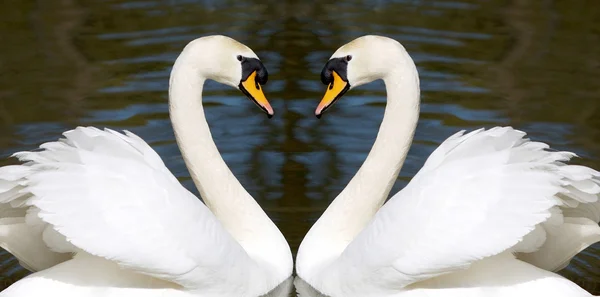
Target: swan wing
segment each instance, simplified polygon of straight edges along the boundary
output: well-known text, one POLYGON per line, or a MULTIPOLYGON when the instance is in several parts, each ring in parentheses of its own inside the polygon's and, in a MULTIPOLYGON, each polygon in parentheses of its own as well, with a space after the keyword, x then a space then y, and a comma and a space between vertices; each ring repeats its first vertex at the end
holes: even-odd
POLYGON ((114 261, 125 268, 170 281, 191 289, 218 284, 233 284, 235 279, 256 271, 252 269, 255 264, 203 203, 181 185, 165 166, 158 154, 143 140, 130 132, 123 134, 114 131, 80 127, 64 133, 65 139, 43 144, 40 151, 14 154, 25 164, 0 168, 0 203, 3 217, 0 225, 5 228, 4 219, 23 223, 20 228, 30 228, 24 240, 7 235, 16 242, 3 240, 2 244, 32 270, 42 269, 62 261, 61 255, 82 251, 114 261), (45 264, 35 252, 43 252, 52 256, 45 264), (26 240, 35 243, 30 246, 26 240))
POLYGON ((580 251, 582 246, 600 240, 600 229, 596 221, 592 223, 590 218, 598 219, 596 203, 600 192, 600 174, 590 168, 564 164, 575 154, 547 150, 548 145, 523 138, 526 134, 506 126, 487 130, 478 130, 468 134, 458 133, 450 137, 435 150, 418 173, 404 189, 392 197, 380 210, 369 224, 347 247, 339 258, 332 263, 324 274, 343 275, 348 288, 355 286, 373 286, 377 288, 364 288, 365 292, 395 290, 425 279, 467 268, 476 261, 507 251, 532 254, 543 252, 538 264, 559 265, 550 258, 560 256, 560 263, 580 251), (574 235, 564 238, 557 236, 563 231, 581 231, 581 238, 574 235), (585 213, 587 217, 564 219, 568 208, 572 214, 585 213), (547 242, 558 248, 546 247, 547 242), (582 229, 577 229, 576 224, 581 224, 582 229))

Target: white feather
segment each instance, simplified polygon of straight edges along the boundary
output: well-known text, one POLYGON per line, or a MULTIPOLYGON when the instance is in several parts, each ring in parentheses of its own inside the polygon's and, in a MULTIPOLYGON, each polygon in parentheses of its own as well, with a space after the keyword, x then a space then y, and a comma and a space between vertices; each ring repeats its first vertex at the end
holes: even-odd
POLYGON ((171 117, 178 144, 194 182, 214 214, 196 197, 182 186, 166 167, 156 152, 139 137, 129 132, 121 133, 89 127, 80 127, 64 133, 65 138, 41 145, 42 151, 15 153, 23 165, 0 167, 0 245, 18 258, 25 267, 37 272, 14 284, 0 295, 10 297, 49 295, 70 297, 107 296, 254 296, 268 292, 292 274, 292 260, 289 246, 281 233, 252 197, 245 190, 226 165, 212 140, 201 102, 202 87, 206 79, 214 79, 228 85, 238 85, 241 78, 241 65, 235 56, 257 57, 249 48, 225 36, 208 36, 190 42, 175 63, 170 81, 169 98, 171 117))
POLYGON ((405 188, 383 205, 411 146, 418 119, 420 106, 420 90, 418 73, 414 62, 401 44, 387 37, 366 35, 341 47, 333 54, 333 58, 354 57, 346 63, 346 81, 351 88, 383 78, 387 93, 386 110, 375 142, 367 158, 353 178, 312 227, 300 245, 296 264, 298 275, 318 290, 333 297, 420 296, 452 297, 477 296, 551 296, 571 297, 591 295, 573 283, 551 271, 564 267, 575 254, 600 238, 600 228, 597 223, 600 216, 600 184, 597 171, 585 167, 566 164, 575 153, 550 151, 547 144, 529 141, 524 132, 505 127, 456 133, 441 144, 431 155, 422 168, 405 188))
POLYGON ((572 154, 537 150, 544 147, 522 139, 525 134, 511 128, 496 128, 489 130, 480 130, 461 136, 452 136, 439 147, 407 186, 387 202, 363 231, 349 244, 340 257, 327 266, 316 282, 323 288, 331 288, 331 292, 336 292, 336 288, 343 288, 344 292, 352 292, 352 296, 366 296, 375 292, 390 292, 446 274, 467 269, 476 262, 507 251, 519 252, 520 259, 547 270, 562 269, 575 254, 591 244, 600 240, 600 229, 597 223, 587 218, 563 218, 560 207, 566 207, 558 195, 575 187, 589 191, 590 196, 572 195, 580 204, 597 201, 599 191, 589 185, 598 173, 586 167, 566 165, 560 161, 572 154))
MULTIPOLYGON (((255 271, 248 256, 238 243, 229 235, 203 203, 183 187, 158 159, 158 155, 137 137, 118 135, 114 132, 81 127, 66 133, 66 146, 50 145, 54 151, 26 152, 17 154, 21 161, 33 161, 29 175, 25 176, 26 186, 15 186, 20 189, 3 200, 7 203, 31 192, 26 202, 34 210, 31 214, 42 219, 33 224, 45 224, 43 240, 52 251, 73 252, 63 238, 74 246, 87 252, 116 262, 126 268, 177 283, 188 288, 206 287, 206 278, 217 284, 229 283, 230 278, 255 271)), ((8 171, 12 174, 0 175, 3 180, 14 179, 14 172, 8 171)))

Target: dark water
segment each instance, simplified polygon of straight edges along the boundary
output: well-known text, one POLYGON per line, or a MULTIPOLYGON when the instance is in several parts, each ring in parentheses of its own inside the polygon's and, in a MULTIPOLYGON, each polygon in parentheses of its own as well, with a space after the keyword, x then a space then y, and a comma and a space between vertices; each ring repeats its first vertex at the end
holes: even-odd
MULTIPOLYGON (((301 1, 250 1, 172 0, 168 1, 10 0, 0 9, 0 40, 0 166, 14 162, 5 158, 15 151, 34 148, 42 142, 56 140, 63 131, 82 125, 128 129, 140 135, 156 149, 173 172, 195 192, 176 145, 167 112, 166 92, 170 67, 185 43, 199 36, 218 33, 229 35, 250 46, 262 58, 271 75, 265 91, 278 116, 270 120, 238 92, 213 83, 205 89, 206 113, 218 147, 234 173, 280 227, 295 251, 309 227, 357 170, 372 145, 383 113, 385 95, 382 83, 375 83, 350 92, 320 121, 312 113, 324 91, 317 74, 336 48, 362 34, 381 34, 400 40, 419 66, 422 86, 422 113, 413 147, 393 192, 402 188, 422 165, 428 155, 444 139, 458 130, 509 124, 528 132, 531 138, 549 143, 553 148, 573 151, 583 157, 576 162, 600 169, 600 34, 600 5, 593 1, 576 0, 450 1, 405 0, 393 1, 337 1, 333 4, 314 4, 301 1)), ((592 291, 600 288, 600 250, 593 247, 581 253, 563 273, 592 291)), ((4 283, 10 283, 26 273, 9 254, 2 253, 0 271, 4 283)))

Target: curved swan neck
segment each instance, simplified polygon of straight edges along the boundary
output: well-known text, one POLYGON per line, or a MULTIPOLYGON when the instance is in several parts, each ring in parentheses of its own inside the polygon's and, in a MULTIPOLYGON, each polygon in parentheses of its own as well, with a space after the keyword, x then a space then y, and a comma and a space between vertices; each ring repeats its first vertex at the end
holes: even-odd
POLYGON ((220 193, 219 183, 210 183, 207 179, 219 180, 230 185, 232 177, 219 169, 215 175, 210 175, 213 168, 209 165, 216 166, 218 170, 224 163, 214 142, 207 122, 205 118, 202 102, 202 92, 204 83, 206 79, 185 63, 183 54, 177 60, 172 70, 169 89, 169 111, 176 139, 186 165, 195 184, 207 206, 214 212, 219 209, 219 203, 212 197, 218 197, 220 193))
POLYGON ((419 79, 416 67, 407 53, 403 60, 407 64, 399 65, 383 77, 386 86, 387 96, 387 103, 381 125, 375 142, 365 161, 347 186, 335 199, 311 229, 303 241, 298 252, 297 266, 298 274, 302 277, 309 277, 313 275, 325 265, 337 258, 347 246, 369 222, 385 201, 396 179, 408 153, 418 121, 420 101, 419 79))
MULTIPOLYGON (((212 138, 202 105, 202 89, 206 78, 195 65, 202 65, 202 61, 194 63, 190 61, 191 57, 184 50, 173 66, 170 82, 169 93, 169 103, 170 115, 176 139, 189 172, 205 203, 228 231, 260 266, 271 267, 282 282, 292 269, 292 261, 289 246, 281 233, 258 204, 244 188, 233 174, 222 158, 212 138)), ((207 53, 204 59, 211 59, 211 55, 207 53)), ((201 59, 196 52, 193 59, 201 59)))
POLYGON ((387 94, 387 102, 382 123, 375 141, 365 161, 346 187, 335 200, 335 207, 341 210, 339 217, 333 216, 337 220, 345 220, 345 239, 349 242, 358 234, 384 203, 397 177, 411 146, 419 114, 419 93, 418 76, 416 80, 411 79, 412 74, 407 74, 395 69, 384 78, 387 94), (351 225, 346 225, 351 221, 351 225))

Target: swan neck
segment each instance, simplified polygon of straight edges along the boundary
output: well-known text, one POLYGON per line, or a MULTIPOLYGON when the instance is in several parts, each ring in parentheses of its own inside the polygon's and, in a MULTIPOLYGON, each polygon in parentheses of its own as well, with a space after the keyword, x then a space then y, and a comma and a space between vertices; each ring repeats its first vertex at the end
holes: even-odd
POLYGON ((365 161, 348 185, 336 199, 345 219, 352 222, 344 233, 346 242, 350 242, 368 223, 386 200, 392 188, 403 165, 411 145, 418 120, 420 106, 418 80, 413 80, 410 75, 403 74, 396 71, 387 75, 384 79, 387 95, 387 102, 382 122, 375 141, 365 161))
MULTIPOLYGON (((213 197, 218 197, 219 192, 218 187, 211 187, 211 183, 207 182, 207 178, 210 178, 210 169, 207 165, 217 166, 221 165, 218 159, 222 159, 214 142, 205 116, 202 104, 202 96, 203 86, 206 80, 192 69, 182 64, 179 58, 175 64, 172 71, 169 90, 169 110, 176 140, 187 168, 194 183, 207 206, 212 210, 215 206, 213 197)), ((221 174, 220 178, 227 182, 231 178, 226 175, 221 174)))
POLYGON ((235 177, 221 156, 213 139, 207 122, 202 104, 202 93, 203 85, 206 79, 193 64, 186 60, 185 50, 175 62, 171 75, 169 90, 169 103, 170 115, 177 143, 193 181, 206 205, 219 220, 232 236, 258 265, 258 267, 269 268, 266 272, 271 276, 270 281, 282 281, 289 276, 292 270, 292 260, 289 246, 279 230, 258 204, 235 177))
POLYGON ((419 82, 416 68, 410 59, 410 67, 398 67, 383 77, 386 86, 387 102, 383 119, 374 144, 365 161, 346 187, 331 204, 309 232, 300 247, 298 255, 297 268, 299 276, 306 279, 316 276, 320 270, 340 256, 346 247, 370 221, 385 201, 396 179, 408 153, 418 121, 420 100, 419 82))

